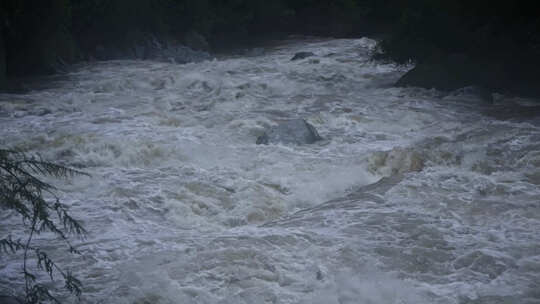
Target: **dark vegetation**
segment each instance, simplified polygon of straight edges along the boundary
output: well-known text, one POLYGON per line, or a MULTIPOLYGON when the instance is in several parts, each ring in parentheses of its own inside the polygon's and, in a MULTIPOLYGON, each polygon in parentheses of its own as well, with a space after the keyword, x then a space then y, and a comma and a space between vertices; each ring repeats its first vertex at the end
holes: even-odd
MULTIPOLYGON (((64 269, 50 258, 46 251, 32 243, 34 238, 41 233, 50 232, 65 243, 70 253, 81 254, 69 241, 70 235, 84 236, 86 232, 79 222, 70 216, 67 206, 61 203, 55 193, 55 187, 39 178, 41 176, 50 176, 58 178, 66 178, 84 173, 42 160, 39 156, 30 156, 18 151, 0 149, 0 210, 4 213, 11 213, 21 219, 26 231, 24 235, 10 235, 0 237, 0 255, 15 254, 22 254, 21 269, 21 276, 24 283, 24 297, 20 300, 26 304, 47 303, 59 303, 54 290, 50 291, 50 285, 44 283, 36 271, 42 271, 52 280, 58 276, 62 277, 66 289, 77 296, 81 294, 82 283, 69 271, 64 269)), ((0 300, 6 300, 6 296, 0 295, 0 300)))
POLYGON ((540 97, 540 78, 537 71, 540 66, 540 15, 533 2, 521 1, 426 1, 409 1, 394 9, 400 14, 395 16, 398 26, 393 26, 390 37, 382 42, 386 57, 401 63, 411 59, 418 63, 416 68, 402 78, 398 84, 431 87, 443 90, 450 90, 469 85, 479 85, 494 91, 519 95, 540 97))
POLYGON ((191 32, 206 38, 211 50, 244 45, 260 40, 294 34, 346 37, 378 34, 382 39, 383 58, 403 63, 412 60, 422 65, 400 84, 431 86, 441 89, 451 89, 473 83, 497 90, 505 89, 527 95, 540 95, 536 70, 540 61, 540 18, 533 1, 395 0, 195 0, 2 0, 0 4, 0 83, 5 83, 6 78, 39 73, 52 73, 62 64, 94 58, 96 50, 110 45, 127 46, 149 34, 184 42, 191 32))

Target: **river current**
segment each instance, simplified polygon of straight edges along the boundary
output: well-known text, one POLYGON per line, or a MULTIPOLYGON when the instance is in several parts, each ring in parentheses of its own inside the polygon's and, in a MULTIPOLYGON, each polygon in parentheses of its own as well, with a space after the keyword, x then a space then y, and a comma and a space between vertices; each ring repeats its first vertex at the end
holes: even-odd
MULTIPOLYGON (((43 237, 37 240, 62 265, 72 270, 85 285, 81 303, 161 304, 184 303, 255 304, 259 303, 372 304, 540 303, 540 120, 529 114, 538 110, 534 104, 524 99, 495 94, 494 104, 486 104, 477 96, 463 94, 445 95, 433 90, 391 87, 408 68, 369 60, 377 43, 364 39, 288 41, 235 56, 182 65, 148 61, 114 61, 89 63, 73 67, 67 74, 47 78, 45 84, 23 94, 0 94, 0 145, 24 150, 92 174, 65 181, 53 181, 74 217, 81 219, 89 233, 86 239, 74 242, 84 257, 72 257, 60 243, 43 237), (266 128, 292 118, 304 118, 315 127, 324 139, 312 145, 254 144, 266 128), (316 56, 296 61, 289 60, 298 51, 313 51, 316 56)), ((3 254, 0 258, 0 292, 6 293, 21 288, 20 257, 3 254)), ((20 220, 8 213, 1 216, 0 237, 21 234, 20 220)), ((65 297, 66 303, 78 303, 77 299, 65 297)))

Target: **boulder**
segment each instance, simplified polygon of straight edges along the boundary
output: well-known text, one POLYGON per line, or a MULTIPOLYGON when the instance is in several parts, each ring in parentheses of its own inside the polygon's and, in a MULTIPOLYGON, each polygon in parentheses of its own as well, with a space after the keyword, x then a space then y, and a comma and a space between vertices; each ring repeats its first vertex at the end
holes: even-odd
POLYGON ((399 87, 421 87, 430 89, 432 88, 444 91, 449 91, 456 90, 463 87, 474 85, 476 80, 479 79, 479 69, 475 63, 471 62, 467 56, 460 54, 453 54, 445 57, 436 56, 424 62, 420 62, 416 66, 401 77, 395 85, 399 87))
MULTIPOLYGON (((480 97, 488 102, 492 102, 491 92, 494 92, 534 98, 540 98, 540 87, 538 83, 540 79, 535 62, 516 62, 516 58, 501 55, 482 58, 477 57, 473 58, 463 54, 440 55, 440 53, 425 61, 417 63, 415 67, 406 73, 394 84, 399 87, 419 87, 449 92, 467 87, 467 92, 480 97), (478 87, 485 88, 479 91, 478 87), (472 91, 470 87, 476 87, 472 91), (487 95, 486 90, 490 91, 487 95)), ((531 54, 526 58, 533 58, 531 54)))
POLYGON ((322 139, 314 127, 303 119, 295 119, 282 122, 276 126, 270 128, 262 135, 257 138, 256 144, 276 144, 276 143, 300 145, 305 144, 311 144, 322 139))
POLYGON ((315 54, 311 52, 297 52, 299 53, 295 53, 295 54, 291 59, 291 61, 294 61, 307 58, 308 57, 315 56, 315 54))

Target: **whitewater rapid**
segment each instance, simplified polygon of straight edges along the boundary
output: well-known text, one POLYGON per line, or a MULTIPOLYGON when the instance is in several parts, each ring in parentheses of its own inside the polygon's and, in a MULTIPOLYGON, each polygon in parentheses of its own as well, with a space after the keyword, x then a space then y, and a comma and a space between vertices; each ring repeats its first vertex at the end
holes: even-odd
MULTIPOLYGON (((369 60, 377 45, 372 39, 287 41, 234 56, 183 65, 148 61, 115 61, 87 63, 72 67, 67 74, 48 77, 25 94, 0 94, 0 146, 27 151, 92 174, 54 182, 73 215, 83 222, 90 235, 84 240, 75 242, 83 257, 67 255, 60 242, 38 239, 62 264, 73 270, 85 286, 81 303, 222 303, 402 304, 407 303, 540 303, 540 120, 525 114, 538 108, 526 100, 495 94, 495 103, 491 105, 472 95, 445 95, 438 91, 391 86, 409 68, 369 60), (255 145, 256 138, 267 128, 294 117, 308 120, 325 140, 310 145, 255 145), (293 62, 289 59, 298 51, 312 51, 316 56, 293 62)), ((0 258, 0 294, 20 289, 20 258, 4 254, 0 258)), ((0 237, 21 233, 20 220, 7 213, 1 216, 0 237)), ((76 298, 64 297, 67 303, 77 303, 76 298)))

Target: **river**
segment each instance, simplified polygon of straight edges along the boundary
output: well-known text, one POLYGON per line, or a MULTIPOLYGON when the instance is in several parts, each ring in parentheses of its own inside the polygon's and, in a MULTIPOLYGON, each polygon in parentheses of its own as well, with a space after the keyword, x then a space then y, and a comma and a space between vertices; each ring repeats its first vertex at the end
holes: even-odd
MULTIPOLYGON (((486 104, 477 97, 464 94, 446 96, 434 90, 391 87, 409 68, 369 60, 377 43, 366 38, 336 40, 320 39, 288 41, 235 56, 182 65, 148 61, 117 61, 86 63, 72 67, 65 75, 47 77, 44 83, 23 94, 0 94, 0 142, 3 147, 22 149, 87 172, 91 177, 78 176, 68 181, 53 181, 74 217, 81 219, 89 233, 87 239, 75 242, 83 257, 72 257, 59 242, 44 238, 36 240, 61 264, 72 270, 85 285, 81 303, 163 304, 184 303, 252 304, 256 303, 375 304, 434 303, 447 304, 540 303, 540 119, 526 114, 537 108, 527 100, 495 94, 494 105, 486 104), (292 118, 304 118, 316 128, 324 139, 312 145, 254 144, 265 128, 292 118), (298 51, 313 51, 316 56, 296 61, 289 60, 298 51)), ((12 290, 20 287, 20 258, 3 255, 0 259, 0 286, 12 290)), ((0 236, 21 234, 20 221, 10 214, 1 216, 0 236)), ((66 303, 79 303, 75 298, 66 297, 66 303)))

